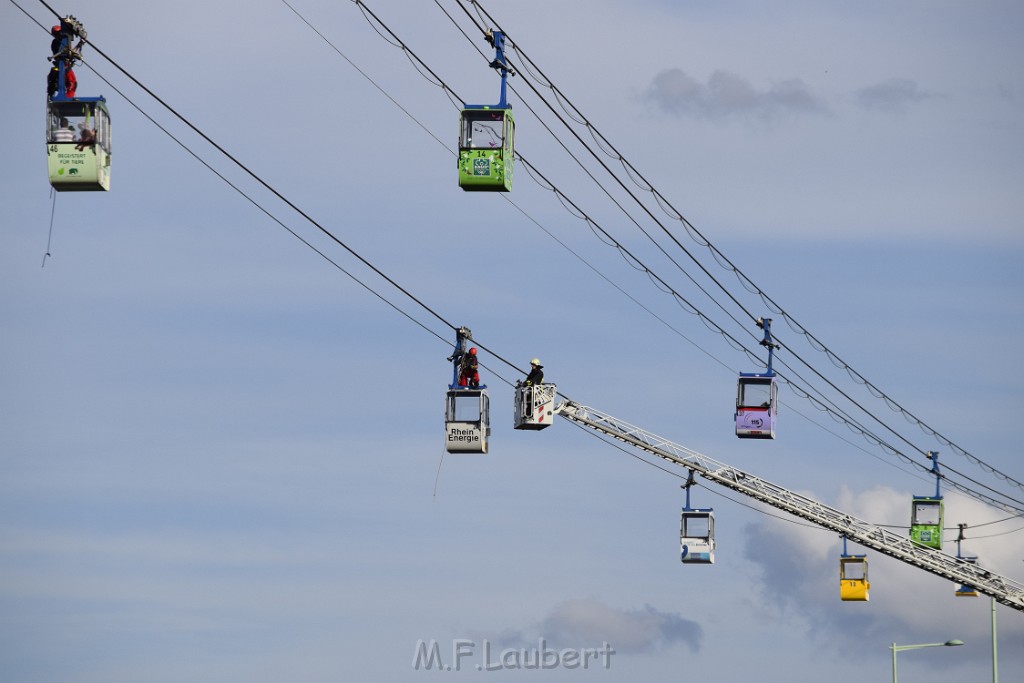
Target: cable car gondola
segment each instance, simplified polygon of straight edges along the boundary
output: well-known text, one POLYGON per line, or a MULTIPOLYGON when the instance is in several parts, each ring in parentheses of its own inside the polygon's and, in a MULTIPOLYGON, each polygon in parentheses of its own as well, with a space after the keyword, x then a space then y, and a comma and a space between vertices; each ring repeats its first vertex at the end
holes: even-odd
POLYGON ((941 478, 938 467, 938 452, 931 452, 927 455, 933 462, 931 470, 936 476, 936 488, 934 496, 913 496, 912 501, 910 536, 911 540, 917 544, 941 550, 944 514, 943 505, 943 499, 940 493, 940 484, 941 478))
POLYGON ((453 379, 446 394, 446 408, 445 412, 446 430, 446 450, 450 453, 487 453, 490 433, 489 416, 489 399, 485 385, 479 384, 475 347, 467 349, 466 342, 472 338, 469 328, 462 327, 457 332, 457 339, 454 353, 447 359, 453 363, 453 379))
POLYGON ((757 326, 764 328, 764 337, 760 343, 768 348, 768 361, 765 373, 740 373, 738 380, 735 417, 736 436, 740 438, 774 439, 777 413, 777 391, 776 376, 772 368, 773 350, 780 347, 772 341, 770 330, 771 319, 758 319, 757 326))
POLYGON ((714 516, 712 508, 690 508, 690 488, 694 483, 694 471, 690 470, 687 483, 682 486, 686 491, 686 501, 681 513, 680 530, 680 559, 683 564, 713 564, 715 544, 714 533, 714 516))
POLYGON ((51 29, 54 37, 51 47, 53 67, 48 77, 48 92, 46 118, 46 130, 48 173, 51 186, 58 191, 107 191, 110 187, 111 152, 111 119, 104 97, 77 97, 77 81, 73 73, 74 62, 81 57, 80 50, 86 38, 86 32, 78 20, 69 15, 51 29), (71 46, 75 37, 79 38, 78 45, 71 46))
POLYGON ((500 100, 497 105, 484 105, 464 104, 461 112, 458 163, 460 187, 466 191, 489 191, 506 192, 511 190, 514 155, 514 139, 515 125, 511 107, 507 102, 506 91, 507 74, 515 74, 505 61, 504 50, 504 34, 499 31, 489 31, 485 38, 495 47, 496 57, 489 65, 501 73, 500 100))
POLYGON ((868 563, 866 554, 856 555, 847 554, 847 539, 843 534, 843 550, 840 560, 840 595, 842 601, 868 601, 870 585, 868 578, 868 563))

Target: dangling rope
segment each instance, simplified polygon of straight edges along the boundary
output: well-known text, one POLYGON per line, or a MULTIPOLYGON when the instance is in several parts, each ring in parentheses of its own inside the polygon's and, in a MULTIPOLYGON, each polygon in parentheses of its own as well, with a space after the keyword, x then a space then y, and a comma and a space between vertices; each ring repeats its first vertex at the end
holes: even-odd
POLYGON ((446 450, 446 448, 442 450, 435 478, 433 493, 433 498, 436 500, 438 486, 441 469, 443 462, 446 450))
POLYGON ((45 267, 46 259, 51 256, 50 250, 51 246, 53 230, 55 210, 56 198, 57 194, 55 190, 51 188, 52 201, 51 214, 48 237, 46 251, 44 255, 41 267, 45 267))

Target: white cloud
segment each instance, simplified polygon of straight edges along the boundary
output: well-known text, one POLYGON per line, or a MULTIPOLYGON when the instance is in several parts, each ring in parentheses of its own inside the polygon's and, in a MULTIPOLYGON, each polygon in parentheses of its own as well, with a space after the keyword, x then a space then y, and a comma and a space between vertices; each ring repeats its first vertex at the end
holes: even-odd
MULTIPOLYGON (((883 640, 915 633, 920 637, 955 638, 976 642, 987 639, 989 624, 982 613, 988 609, 988 599, 955 598, 953 583, 850 542, 848 553, 868 555, 871 600, 866 603, 844 603, 839 599, 838 562, 843 542, 837 537, 803 525, 783 522, 772 517, 747 526, 745 554, 759 570, 765 603, 800 617, 813 637, 829 634, 822 642, 836 644, 835 633, 858 638, 883 640)), ((880 486, 858 493, 842 487, 835 506, 855 516, 882 525, 908 524, 911 494, 880 486)), ((986 543, 980 527, 971 542, 964 543, 964 554, 979 554, 981 565, 1011 578, 1021 558, 1019 544, 1005 543, 1005 536, 986 543)), ((988 506, 963 496, 946 493, 946 528, 954 527, 961 520, 970 520, 974 527, 1007 517, 988 506)), ((1000 628, 1000 637, 1019 642, 1024 632, 1016 617, 1000 628)), ((947 530, 944 552, 956 555, 956 546, 947 530)))

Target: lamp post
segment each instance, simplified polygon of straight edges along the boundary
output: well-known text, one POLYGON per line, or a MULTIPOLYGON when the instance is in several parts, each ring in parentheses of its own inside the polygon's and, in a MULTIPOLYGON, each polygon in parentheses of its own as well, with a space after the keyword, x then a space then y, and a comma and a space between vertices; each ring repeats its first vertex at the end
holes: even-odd
POLYGON ((998 683, 997 645, 996 603, 995 597, 991 597, 991 620, 992 642, 992 677, 993 683, 998 683))
POLYGON ((955 639, 940 643, 919 644, 909 645, 898 645, 894 642, 890 647, 892 651, 892 661, 893 683, 897 683, 897 652, 909 650, 940 646, 959 646, 964 644, 962 640, 955 639))

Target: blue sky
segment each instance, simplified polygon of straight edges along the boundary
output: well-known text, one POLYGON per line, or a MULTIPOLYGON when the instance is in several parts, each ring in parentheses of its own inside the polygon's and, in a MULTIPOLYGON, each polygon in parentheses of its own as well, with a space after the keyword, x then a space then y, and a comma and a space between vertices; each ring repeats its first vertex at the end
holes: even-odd
MULTIPOLYGON (((950 583, 870 552, 871 602, 853 605, 838 600, 839 539, 716 489, 696 488, 693 503, 715 508, 719 544, 714 567, 683 566, 677 559, 681 481, 561 421, 539 434, 512 430, 511 369, 483 353, 494 430, 490 455, 443 457, 443 394, 449 379, 450 332, 229 164, 91 50, 78 71, 80 95, 106 95, 114 122, 112 191, 58 195, 52 221, 42 133, 47 36, 9 2, 0 5, 9 151, 2 169, 0 391, 0 669, 10 681, 405 681, 489 676, 523 680, 884 680, 892 669, 888 645, 963 639, 967 645, 900 654, 900 677, 946 683, 990 676, 989 600, 955 598, 950 583), (616 647, 609 669, 440 673, 411 667, 418 640, 491 642, 495 648, 535 646, 540 637, 560 648, 616 647), (240 197, 136 111, 114 86, 310 242, 444 340, 387 306, 240 197)), ((529 58, 702 234, 818 339, 903 406, 977 457, 1019 480, 1015 367, 1024 326, 1023 279, 1024 85, 1019 72, 1024 11, 1014 3, 697 3, 523 2, 485 5, 529 58)), ((510 196, 459 191, 453 157, 458 112, 447 96, 371 28, 354 3, 292 2, 352 62, 410 113, 401 110, 279 2, 184 2, 158 12, 137 3, 99 1, 56 8, 80 17, 98 47, 326 228, 448 320, 471 328, 481 345, 524 368, 537 355, 564 395, 880 525, 907 525, 910 495, 930 493, 934 484, 784 388, 778 440, 737 441, 731 427, 736 373, 758 368, 606 245, 520 164, 510 196)), ((610 194, 696 277, 700 272, 539 103, 524 74, 512 79, 518 150, 589 216, 733 335, 749 343, 757 329, 732 323, 609 199, 610 194), (537 119, 532 107, 609 190, 598 188, 537 119)), ((495 74, 434 3, 371 2, 367 5, 460 96, 475 104, 498 101, 495 74)), ((949 491, 946 524, 969 523, 967 549, 994 571, 1022 581, 1024 521, 949 491)), ((921 448, 941 451, 942 462, 1017 498, 1022 495, 890 411, 775 316, 776 336, 921 448)), ((999 607, 1000 673, 1006 681, 1024 676, 1024 619, 999 607)), ((769 312, 663 213, 656 216, 756 315, 769 312)), ((43 26, 53 22, 40 4, 23 4, 43 26)), ((455 2, 440 3, 469 30, 455 2)))

